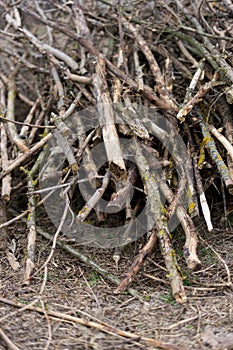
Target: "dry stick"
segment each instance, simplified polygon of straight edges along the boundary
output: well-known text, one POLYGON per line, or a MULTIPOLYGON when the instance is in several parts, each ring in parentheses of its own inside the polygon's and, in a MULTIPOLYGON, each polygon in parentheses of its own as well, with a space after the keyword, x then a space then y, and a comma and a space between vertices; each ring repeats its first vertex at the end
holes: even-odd
POLYGON ((96 67, 96 74, 94 75, 93 82, 97 103, 97 107, 99 114, 99 123, 102 128, 102 133, 103 139, 108 161, 111 174, 115 180, 116 186, 116 190, 118 191, 126 186, 126 168, 120 143, 118 134, 116 128, 114 112, 111 98, 108 89, 106 78, 105 60, 104 60, 102 55, 99 54, 96 67))
POLYGON ((232 144, 228 141, 226 137, 221 134, 213 125, 209 125, 208 128, 209 130, 217 139, 225 148, 227 150, 227 154, 230 156, 232 161, 233 161, 233 148, 232 144))
POLYGON ((173 68, 173 64, 171 59, 168 54, 168 56, 165 58, 164 67, 164 78, 166 87, 168 92, 172 92, 174 85, 174 81, 173 68))
POLYGON ((154 227, 152 230, 151 234, 147 242, 144 246, 139 252, 138 254, 134 259, 130 267, 125 276, 121 281, 119 285, 116 289, 116 293, 121 292, 127 289, 129 284, 140 269, 144 263, 147 258, 151 255, 153 251, 157 241, 157 229, 154 227))
POLYGON ((100 123, 102 127, 102 134, 108 161, 110 166, 112 163, 125 173, 126 169, 125 165, 118 135, 115 124, 115 120, 114 113, 106 79, 105 61, 102 55, 99 55, 96 66, 96 73, 93 78, 93 84, 95 89, 95 93, 97 102, 97 108, 99 113, 100 123))
POLYGON ((203 13, 203 4, 206 2, 202 1, 197 7, 197 4, 194 5, 194 4, 191 5, 193 9, 195 12, 196 14, 197 12, 197 17, 201 22, 207 32, 209 32, 213 34, 214 32, 213 27, 212 29, 212 25, 210 26, 206 20, 205 21, 206 15, 204 18, 203 13))
MULTIPOLYGON (((30 148, 28 152, 22 155, 19 155, 9 166, 6 170, 0 173, 0 179, 1 179, 12 171, 16 168, 24 163, 30 156, 39 151, 39 149, 45 145, 53 136, 53 135, 51 132, 39 141, 32 147, 30 148)), ((75 108, 79 102, 81 96, 79 93, 77 96, 65 113, 64 111, 63 118, 65 119, 69 117, 73 112, 75 108)))
MULTIPOLYGON (((220 68, 218 63, 215 58, 205 46, 193 37, 184 33, 180 31, 177 31, 177 28, 172 28, 168 27, 167 29, 166 27, 166 32, 172 34, 182 40, 183 42, 187 42, 189 45, 189 49, 203 58, 207 58, 206 59, 216 71, 220 68)), ((204 35, 201 36, 204 37, 204 35)))
POLYGON ((36 111, 38 108, 40 104, 40 98, 37 98, 37 99, 32 107, 29 112, 24 121, 25 122, 21 124, 23 125, 19 134, 21 138, 26 138, 28 133, 29 127, 31 123, 36 111))
POLYGON ((203 72, 204 68, 204 60, 202 59, 199 63, 197 67, 197 69, 187 89, 186 88, 186 93, 183 104, 177 115, 177 119, 178 119, 183 122, 185 121, 185 116, 188 114, 189 110, 186 105, 189 101, 203 72))
MULTIPOLYGON (((199 269, 201 265, 201 263, 197 255, 197 234, 196 229, 192 220, 185 210, 180 204, 176 208, 176 214, 181 224, 185 234, 186 239, 184 247, 183 246, 184 255, 188 268, 192 269, 199 269)), ((159 186, 162 192, 169 204, 173 201, 174 194, 173 194, 171 190, 166 183, 166 181, 161 181, 159 186)))
POLYGON ((29 304, 25 305, 21 308, 20 309, 20 310, 13 311, 5 315, 0 318, 0 323, 4 323, 2 322, 9 318, 14 317, 16 314, 21 313, 22 313, 29 308, 29 307, 34 305, 38 303, 39 299, 37 298, 35 299, 31 302, 29 304))
MULTIPOLYGON (((233 142, 233 120, 231 111, 231 107, 228 104, 223 97, 220 97, 220 103, 219 110, 223 118, 225 117, 226 119, 225 123, 226 135, 227 138, 231 144, 232 146, 233 142)), ((233 161, 229 155, 227 155, 227 162, 229 170, 230 175, 233 180, 233 161)))
POLYGON ((82 93, 79 91, 76 96, 74 100, 70 105, 68 109, 62 114, 62 119, 63 121, 70 117, 73 113, 80 102, 81 96, 82 98, 82 93))
POLYGON ((205 194, 200 173, 198 168, 197 157, 197 156, 194 152, 193 161, 193 165, 194 163, 193 169, 194 167, 194 172, 195 176, 197 189, 199 196, 201 206, 203 215, 204 215, 204 219, 205 219, 208 230, 210 233, 213 229, 213 226, 211 220, 211 214, 205 194))
POLYGON ((224 36, 224 38, 220 35, 212 34, 205 32, 202 33, 196 29, 193 28, 188 26, 182 25, 178 27, 180 28, 178 29, 182 30, 197 34, 199 34, 199 35, 211 38, 218 39, 225 39, 223 40, 232 42, 233 40, 233 38, 229 36, 224 36))
MULTIPOLYGON (((178 113, 177 115, 177 119, 178 119, 182 122, 184 122, 186 117, 188 113, 190 113, 196 104, 201 101, 203 97, 207 94, 210 89, 215 86, 221 84, 216 81, 216 75, 214 75, 213 79, 207 83, 201 86, 197 93, 186 103, 185 104, 178 113)), ((195 74, 194 77, 195 79, 195 74)))
POLYGON ((197 68, 199 64, 193 56, 192 56, 184 45, 182 41, 181 40, 177 40, 177 44, 184 56, 191 62, 193 67, 197 68))
MULTIPOLYGON (((79 0, 76 0, 76 2, 74 6, 72 7, 74 14, 74 20, 77 33, 77 34, 86 38, 92 42, 92 38, 91 33, 88 27, 85 16, 80 5, 80 4, 79 0)), ((82 74, 87 72, 86 71, 85 67, 86 61, 86 53, 84 47, 81 47, 80 49, 81 53, 81 55, 80 53, 81 58, 79 66, 79 70, 82 74)))
MULTIPOLYGON (((148 338, 131 332, 121 330, 111 326, 108 324, 103 322, 99 323, 92 321, 86 321, 85 319, 76 317, 59 312, 51 310, 46 310, 47 314, 56 318, 61 319, 65 321, 70 321, 87 327, 91 327, 108 334, 119 336, 137 341, 141 341, 149 346, 154 346, 166 350, 187 350, 186 348, 163 342, 152 338, 148 338)), ((0 297, 0 302, 9 305, 20 308, 24 306, 24 304, 4 298, 0 297)), ((44 314, 44 310, 41 308, 33 306, 28 306, 28 310, 34 311, 39 313, 44 314)), ((92 318, 91 314, 88 316, 92 318)))
MULTIPOLYGON (((119 112, 120 109, 123 110, 123 107, 121 101, 122 94, 123 88, 121 81, 117 76, 115 76, 113 82, 113 89, 112 87, 113 93, 113 98, 114 108, 116 108, 116 111, 119 112)), ((119 113, 116 113, 115 120, 117 124, 118 130, 120 132, 124 135, 130 135, 131 133, 129 126, 124 123, 122 119, 119 115, 119 113)), ((119 46, 118 52, 117 67, 120 68, 123 64, 123 54, 121 49, 119 46)))
POLYGON ((112 194, 111 198, 107 206, 107 209, 113 209, 115 213, 116 212, 119 212, 123 207, 129 198, 131 190, 132 190, 133 183, 135 182, 135 167, 131 167, 128 171, 127 179, 124 187, 122 188, 120 188, 120 190, 112 194))
POLYGON ((55 67, 54 62, 53 64, 54 58, 52 54, 49 54, 48 57, 50 61, 51 67, 51 72, 55 85, 55 92, 56 90, 59 98, 57 105, 59 111, 63 110, 65 103, 64 99, 65 95, 64 96, 64 91, 59 75, 57 70, 55 67))
MULTIPOLYGON (((100 53, 89 40, 85 38, 81 35, 77 35, 66 26, 64 25, 60 25, 56 22, 49 20, 42 19, 40 16, 33 11, 29 9, 24 6, 21 6, 22 11, 43 23, 52 27, 62 32, 77 41, 92 54, 98 57, 100 55, 105 62, 107 67, 113 74, 117 76, 127 84, 132 91, 138 93, 138 84, 126 74, 114 65, 106 58, 100 54, 100 53)), ((171 107, 171 105, 166 103, 159 98, 157 96, 154 92, 152 88, 144 85, 144 89, 141 94, 146 98, 154 102, 159 108, 172 111, 178 109, 171 107)))
MULTIPOLYGON (((122 91, 123 89, 121 81, 116 75, 113 82, 113 99, 114 107, 116 107, 116 103, 119 107, 122 107, 121 102, 122 91)), ((128 126, 123 121, 119 116, 119 113, 116 113, 116 117, 115 122, 117 123, 118 129, 123 135, 129 135, 131 131, 130 130, 128 126)), ((124 59, 123 47, 122 49, 120 45, 118 51, 117 64, 117 68, 121 68, 124 63, 125 66, 125 71, 127 71, 126 64, 126 63, 124 59)), ((112 257, 116 264, 116 268, 118 269, 118 263, 120 259, 122 254, 123 248, 122 246, 118 246, 120 247, 115 247, 114 252, 112 257)), ((126 216, 126 220, 129 222, 132 217, 132 210, 130 202, 130 198, 126 192, 126 210, 125 208, 126 216)), ((120 188, 119 192, 124 191, 124 190, 127 186, 127 183, 126 186, 122 189, 120 188)), ((115 193, 114 195, 113 200, 117 198, 115 193)), ((111 206, 111 200, 108 205, 109 206, 111 206)), ((130 222, 128 226, 129 228, 130 226, 130 222)), ((121 200, 120 203, 122 202, 121 200)))
MULTIPOLYGON (((8 91, 7 106, 7 110, 6 115, 7 119, 12 120, 10 121, 15 121, 15 98, 16 90, 15 92, 16 86, 15 88, 14 74, 12 74, 8 82, 8 91)), ((8 130, 11 141, 13 141, 19 150, 24 153, 28 153, 29 149, 26 145, 24 141, 18 135, 16 127, 14 123, 9 123, 8 121, 8 130)))
MULTIPOLYGON (((67 194, 67 190, 68 190, 67 188, 64 194, 66 197, 66 203, 63 214, 60 221, 59 225, 56 232, 53 237, 53 242, 50 253, 44 264, 34 273, 34 276, 40 272, 43 268, 47 268, 47 267, 53 256, 56 248, 57 242, 58 237, 61 231, 65 221, 69 208, 69 200, 67 194)), ((38 229, 38 230, 41 234, 41 230, 38 229)), ((45 275, 47 275, 46 273, 45 275)))
POLYGON ((46 319, 47 320, 48 330, 48 337, 45 345, 44 350, 49 350, 51 342, 52 342, 52 329, 51 324, 48 313, 47 312, 46 308, 44 304, 44 302, 41 298, 40 301, 42 308, 43 311, 46 319))
MULTIPOLYGON (((6 203, 10 202, 11 188, 11 174, 7 174, 2 180, 1 196, 0 203, 0 224, 5 221, 7 221, 7 208, 6 203)), ((9 165, 8 155, 7 148, 7 135, 4 124, 0 122, 1 134, 1 165, 3 172, 7 170, 9 165)), ((4 227, 0 231, 0 251, 5 251, 7 247, 8 228, 4 227)), ((2 115, 2 108, 5 108, 5 92, 4 85, 0 79, 0 115, 2 115)))
POLYGON ((199 122, 204 140, 203 141, 209 152, 209 154, 212 160, 216 165, 220 174, 220 175, 226 186, 230 194, 233 194, 233 180, 231 179, 229 171, 217 149, 215 143, 210 134, 206 125, 203 120, 201 115, 198 112, 199 122))
MULTIPOLYGON (((56 127, 57 126, 41 125, 33 124, 22 122, 17 121, 13 120, 15 121, 5 118, 7 117, 0 116, 0 121, 4 122, 7 123, 5 122, 13 123, 17 125, 25 126, 39 129, 55 129, 56 127)), ((21 132, 20 135, 21 137, 21 132)), ((25 133, 24 134, 25 136, 25 133)))
MULTIPOLYGON (((122 85, 120 80, 119 77, 116 76, 114 79, 113 84, 113 103, 115 104, 119 102, 122 94, 122 85)), ((123 64, 123 53, 120 47, 119 47, 118 51, 117 64, 117 68, 121 68, 121 67, 123 64)))
MULTIPOLYGON (((72 69, 76 70, 78 67, 78 63, 72 58, 63 52, 59 50, 41 42, 28 30, 19 26, 14 18, 8 14, 6 14, 6 18, 7 22, 14 26, 15 29, 18 30, 23 33, 26 38, 36 47, 37 47, 39 51, 43 54, 47 53, 53 55, 60 60, 64 62, 72 69)), ((46 21, 45 17, 44 20, 46 21)))
MULTIPOLYGON (((76 157, 80 163, 81 157, 83 158, 82 163, 82 165, 87 175, 89 182, 93 188, 96 188, 96 181, 99 177, 98 172, 98 170, 94 161, 88 144, 87 141, 88 139, 90 142, 90 136, 87 140, 84 124, 84 122, 79 115, 74 114, 74 120, 77 124, 76 129, 79 142, 79 150, 77 153, 76 157)), ((92 131, 89 135, 94 135, 92 131)), ((87 201, 87 197, 83 198, 87 201)))
POLYGON ((8 174, 16 168, 21 165, 31 156, 35 153, 39 151, 41 147, 43 147, 53 136, 53 134, 49 133, 49 134, 36 143, 33 147, 30 148, 28 152, 18 156, 9 166, 8 169, 0 173, 0 179, 1 179, 6 175, 8 174))
MULTIPOLYGON (((6 221, 6 215, 0 215, 0 219, 2 216, 2 219, 3 223, 0 223, 0 230, 10 225, 16 221, 20 220, 22 218, 27 215, 45 202, 49 195, 50 196, 53 192, 52 190, 48 195, 44 197, 41 201, 37 203, 36 208, 28 209, 26 210, 22 213, 13 218, 13 219, 6 221)), ((81 157, 81 154, 86 146, 87 145, 94 134, 95 130, 93 130, 87 137, 82 147, 78 152, 79 153, 81 157)), ((56 189, 60 187, 58 186, 52 186, 54 187, 43 189, 45 190, 34 191, 31 193, 28 194, 35 194, 56 189)), ((62 187, 69 186, 66 184, 62 184, 64 185, 59 185, 62 187)))
POLYGON ((124 38, 124 34, 122 22, 123 16, 122 18, 122 13, 120 3, 118 3, 117 6, 117 17, 118 25, 119 39, 120 44, 119 47, 122 53, 123 64, 124 70, 126 74, 129 74, 129 71, 127 63, 125 48, 126 50, 126 44, 124 38))
MULTIPOLYGON (((28 208, 27 210, 20 214, 14 218, 10 220, 7 221, 6 217, 5 220, 3 220, 2 219, 3 223, 0 223, 0 230, 10 225, 16 221, 20 220, 22 218, 27 215, 30 211, 28 208)), ((3 217, 1 214, 0 217, 0 218, 4 218, 3 217)), ((41 202, 40 206, 42 204, 41 202)), ((1 222, 1 219, 0 220, 1 222)))
POLYGON ((126 93, 123 97, 125 105, 124 107, 120 106, 119 107, 120 111, 121 109, 122 116, 133 132, 133 134, 143 139, 145 139, 149 140, 149 133, 147 129, 144 125, 133 105, 130 100, 129 96, 126 93))
MULTIPOLYGON (((39 194, 53 190, 66 187, 70 186, 71 183, 64 183, 60 184, 44 188, 45 189, 36 190, 31 192, 27 192, 28 195, 37 194, 39 194)), ((78 180, 77 182, 79 182, 78 180)))
POLYGON ((110 172, 107 171, 103 179, 102 186, 96 190, 96 191, 93 195, 88 201, 82 209, 81 209, 76 217, 76 219, 77 223, 81 221, 82 222, 84 221, 98 202, 103 195, 109 183, 110 177, 110 172))
POLYGON ((140 35, 136 27, 125 19, 124 17, 122 23, 124 27, 130 31, 136 39, 142 51, 147 59, 154 77, 155 81, 157 84, 156 88, 162 101, 163 101, 169 105, 171 109, 176 109, 177 107, 176 105, 169 95, 167 89, 164 79, 163 75, 157 62, 147 43, 144 38, 140 35))
MULTIPOLYGON (((196 200, 195 195, 195 191, 193 183, 192 174, 191 163, 189 154, 185 148, 185 153, 187 158, 184 165, 184 160, 182 154, 184 152, 180 143, 176 141, 177 134, 174 127, 170 130, 169 139, 173 141, 172 152, 172 156, 175 161, 175 165, 179 168, 180 182, 178 187, 177 192, 169 206, 168 213, 170 216, 170 209, 172 213, 172 211, 175 207, 177 203, 182 202, 182 195, 185 195, 188 202, 189 213, 193 216, 197 215, 196 214, 195 203, 196 200), (186 189, 186 193, 184 193, 185 191, 186 189)), ((165 140, 166 145, 167 140, 165 140)), ((159 137, 160 139, 160 134, 159 137)))
MULTIPOLYGON (((36 0, 34 0, 35 7, 37 11, 41 16, 41 17, 46 19, 46 18, 45 14, 43 10, 39 5, 38 1, 36 0)), ((49 44, 52 45, 53 41, 52 31, 50 27, 48 26, 46 26, 46 29, 47 31, 49 44)))
MULTIPOLYGON (((29 285, 31 277, 33 273, 35 265, 35 258, 36 238, 37 234, 36 231, 36 209, 35 211, 36 203, 36 196, 34 195, 29 195, 28 205, 30 212, 28 216, 28 220, 27 225, 29 230, 28 233, 27 253, 26 266, 25 268, 24 283, 29 285)), ((34 191, 33 174, 34 176, 35 172, 34 169, 38 167, 33 166, 33 168, 29 171, 27 175, 28 183, 28 191, 34 191)))
POLYGON ((143 71, 141 66, 140 65, 139 57, 138 52, 138 48, 136 44, 134 46, 134 61, 136 73, 137 75, 138 91, 141 92, 144 90, 143 71))
POLYGON ((195 315, 197 316, 193 316, 182 320, 172 324, 170 326, 164 327, 159 327, 160 330, 171 330, 180 326, 186 323, 190 323, 192 321, 197 319, 198 317, 199 319, 199 315, 195 315))
MULTIPOLYGON (((47 191, 51 191, 45 197, 36 204, 36 207, 29 209, 26 210, 22 213, 11 219, 7 221, 6 220, 2 223, 0 223, 0 229, 7 227, 16 221, 17 221, 23 218, 27 215, 29 214, 37 208, 41 206, 54 192, 57 188, 61 187, 65 187, 70 186, 67 184, 63 184, 65 185, 57 186, 53 186, 50 188, 45 189, 37 191, 33 191, 32 193, 28 193, 29 195, 31 194, 35 194, 47 191)), ((24 218, 23 221, 25 220, 24 218)), ((1 214, 0 216, 1 218, 1 214)))
POLYGON ((176 194, 174 194, 172 199, 169 203, 169 207, 167 209, 167 218, 171 218, 174 213, 179 202, 182 201, 182 197, 184 194, 185 187, 187 182, 185 177, 184 168, 182 168, 180 172, 180 181, 178 185, 178 190, 177 188, 176 194))
MULTIPOLYGON (((168 140, 173 140, 173 146, 172 153, 173 159, 177 160, 176 161, 176 165, 180 166, 184 180, 186 178, 189 191, 189 195, 187 195, 187 197, 189 201, 189 205, 193 205, 193 196, 194 192, 192 178, 190 174, 192 173, 192 172, 189 165, 189 157, 187 160, 185 168, 184 165, 184 160, 180 154, 180 150, 178 146, 179 143, 177 143, 176 138, 176 133, 174 133, 174 129, 170 130, 170 132, 168 132, 163 129, 159 127, 152 121, 147 118, 143 118, 142 120, 145 125, 146 125, 149 132, 153 134, 154 135, 166 145, 168 140)), ((147 146, 143 144, 143 147, 146 147, 147 151, 149 149, 148 146, 147 146)), ((182 189, 181 186, 184 184, 180 184, 180 194, 182 189)), ((154 154, 154 151, 150 152, 149 150, 150 153, 154 154)))
MULTIPOLYGON (((79 115, 75 114, 73 116, 73 124, 77 122, 76 130, 79 142, 79 149, 76 154, 76 158, 80 164, 82 157, 82 166, 86 173, 89 183, 93 189, 96 189, 97 184, 99 180, 98 170, 92 156, 88 143, 93 137, 96 132, 96 128, 88 134, 87 138, 84 126, 84 122, 79 115)), ((92 195, 88 189, 83 190, 82 194, 86 202, 90 202, 92 195)), ((94 209, 99 222, 103 219, 99 209, 98 211, 99 203, 94 209)))
MULTIPOLYGON (((160 194, 158 188, 158 182, 155 176, 155 174, 151 173, 148 163, 145 157, 143 156, 142 151, 138 143, 132 140, 132 149, 135 150, 135 157, 136 163, 140 173, 140 175, 144 185, 144 191, 147 196, 148 204, 149 202, 147 215, 151 225, 153 224, 154 229, 157 231, 157 236, 159 241, 162 254, 164 258, 165 264, 168 271, 168 275, 170 282, 173 295, 176 301, 181 303, 186 301, 186 297, 178 264, 176 260, 175 253, 174 249, 172 247, 167 226, 167 221, 163 213, 165 209, 162 204, 160 198, 160 194)), ((124 283, 120 285, 117 289, 118 292, 131 281, 124 279, 124 283)))
POLYGON ((92 94, 92 93, 89 92, 83 85, 84 84, 80 84, 76 83, 75 85, 76 85, 78 89, 87 100, 88 101, 94 106, 96 106, 96 101, 92 94))
MULTIPOLYGON (((44 74, 48 74, 49 72, 46 68, 42 68, 33 64, 30 62, 26 60, 24 56, 21 56, 17 53, 13 51, 8 49, 9 48, 0 47, 0 51, 1 51, 5 53, 10 57, 12 57, 16 58, 17 62, 19 62, 29 69, 34 70, 36 71, 44 74)), ((18 95, 19 98, 29 106, 33 106, 34 104, 34 102, 32 101, 27 97, 23 94, 19 92, 18 95)), ((15 45, 15 42, 14 43, 15 45)))
MULTIPOLYGON (((7 135, 4 123, 0 123, 1 133, 1 164, 2 170, 3 172, 7 170, 9 166, 9 162, 7 148, 7 135)), ((4 202, 9 202, 11 193, 11 174, 7 174, 2 180, 2 182, 1 197, 4 202)), ((2 108, 5 108, 5 103, 4 86, 0 79, 0 116, 2 116, 2 108)))
POLYGON ((176 301, 181 303, 186 301, 186 297, 180 272, 180 269, 176 260, 175 252, 173 248, 170 240, 169 233, 167 227, 167 220, 163 213, 165 210, 162 203, 161 204, 160 195, 158 189, 158 182, 156 178, 156 174, 150 173, 149 167, 146 158, 143 156, 142 151, 138 144, 135 141, 135 145, 136 152, 135 156, 137 165, 145 188, 145 192, 147 196, 147 199, 150 204, 150 209, 151 213, 148 213, 149 216, 152 215, 152 219, 156 226, 157 230, 157 234, 160 245, 160 247, 165 263, 167 269, 173 295, 176 301))
POLYGON ((20 350, 20 348, 15 345, 14 344, 5 333, 0 327, 0 336, 7 346, 7 349, 10 350, 20 350))
POLYGON ((0 201, 0 251, 5 251, 7 247, 7 241, 8 231, 6 227, 7 226, 1 227, 3 221, 3 224, 6 220, 7 222, 7 212, 6 203, 1 200, 0 201))
POLYGON ((227 29, 225 30, 219 30, 215 24, 213 27, 214 32, 217 34, 219 34, 219 38, 220 37, 224 38, 221 40, 219 40, 219 44, 221 52, 225 52, 226 48, 226 44, 225 35, 227 31, 227 29))
POLYGON ((65 122, 63 120, 63 113, 64 112, 60 111, 59 115, 58 115, 53 112, 51 112, 51 118, 54 123, 62 136, 66 137, 70 137, 72 135, 72 131, 69 126, 67 126, 65 122))
MULTIPOLYGON (((199 283, 199 284, 207 287, 189 286, 184 286, 184 288, 188 290, 201 291, 210 291, 219 290, 219 288, 225 288, 230 286, 229 283, 225 282, 227 283, 217 284, 205 284, 199 283)), ((144 276, 160 283, 167 285, 170 283, 166 280, 159 278, 147 273, 143 273, 143 277, 144 276)), ((198 273, 202 273, 204 271, 202 270, 203 271, 198 271, 198 273)), ((210 267, 212 267, 211 265, 210 267)))
MULTIPOLYGON (((63 136, 69 136, 67 135, 63 135, 60 133, 55 133, 55 136, 57 143, 62 150, 65 155, 67 160, 69 164, 73 174, 77 174, 78 170, 78 165, 72 150, 66 137, 63 136)), ((60 122, 60 128, 62 124, 60 122)), ((71 133, 71 130, 70 131, 71 133)))
MULTIPOLYGON (((41 122, 42 123, 46 113, 46 111, 48 107, 51 102, 52 98, 51 96, 47 105, 48 106, 47 108, 44 108, 43 108, 37 117, 35 122, 35 126, 32 126, 32 128, 28 136, 27 141, 29 145, 32 145, 38 130, 38 128, 43 128, 47 130, 56 128, 53 126, 49 126, 45 125, 45 127, 41 126, 41 122)), ((46 134, 46 131, 45 132, 46 134)))
MULTIPOLYGON (((36 239, 37 235, 36 226, 36 194, 31 194, 33 195, 29 195, 28 202, 28 207, 29 211, 27 223, 28 230, 27 256, 25 269, 24 282, 26 284, 30 284, 31 277, 34 271, 35 263, 35 257, 36 239)), ((23 169, 27 176, 28 188, 28 192, 34 192, 35 188, 35 183, 33 178, 38 170, 44 155, 44 151, 41 151, 31 170, 29 171, 23 169)))
POLYGON ((183 77, 186 77, 187 79, 191 79, 192 77, 190 70, 178 59, 174 56, 173 50, 172 47, 167 47, 169 48, 162 47, 162 50, 160 44, 159 46, 155 45, 150 45, 152 51, 157 53, 161 55, 161 54, 165 56, 165 57, 169 57, 169 58, 173 63, 173 64, 179 72, 182 72, 183 77), (171 49, 171 52, 167 50, 171 49))
POLYGON ((198 168, 197 157, 193 140, 189 127, 185 123, 185 128, 188 135, 190 147, 190 150, 192 154, 193 164, 194 173, 196 182, 197 191, 199 195, 199 198, 201 206, 205 221, 206 221, 207 227, 210 233, 212 231, 213 227, 211 220, 211 214, 205 194, 204 188, 202 182, 201 176, 198 168))
POLYGON ((82 76, 75 74, 70 73, 70 72, 68 69, 65 71, 66 75, 65 79, 67 79, 78 83, 83 84, 89 85, 92 84, 92 78, 86 76, 82 76))
POLYGON ((182 280, 181 272, 176 259, 176 255, 174 250, 171 244, 169 233, 167 227, 167 221, 162 215, 160 220, 158 225, 157 223, 158 231, 157 235, 159 240, 160 246, 161 251, 164 258, 166 267, 168 272, 168 277, 170 281, 173 296, 175 300, 179 303, 184 303, 187 299, 182 280))

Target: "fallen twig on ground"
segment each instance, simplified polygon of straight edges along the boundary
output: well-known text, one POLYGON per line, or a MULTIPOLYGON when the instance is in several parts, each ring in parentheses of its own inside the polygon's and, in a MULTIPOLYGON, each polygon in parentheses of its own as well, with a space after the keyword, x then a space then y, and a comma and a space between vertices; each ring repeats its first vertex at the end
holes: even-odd
MULTIPOLYGON (((92 321, 86 321, 85 319, 76 317, 59 312, 51 310, 46 310, 47 315, 55 317, 62 320, 75 322, 84 326, 95 328, 103 332, 127 338, 145 343, 149 346, 154 346, 166 350, 185 350, 185 348, 180 346, 179 347, 175 345, 163 342, 155 339, 149 338, 130 332, 118 329, 107 324, 103 322, 99 323, 92 321)), ((24 304, 14 301, 0 297, 0 302, 16 307, 20 308, 24 306, 24 304)), ((28 306, 28 310, 34 311, 39 313, 44 314, 43 308, 32 306, 28 306)), ((91 315, 88 316, 92 317, 91 315)))

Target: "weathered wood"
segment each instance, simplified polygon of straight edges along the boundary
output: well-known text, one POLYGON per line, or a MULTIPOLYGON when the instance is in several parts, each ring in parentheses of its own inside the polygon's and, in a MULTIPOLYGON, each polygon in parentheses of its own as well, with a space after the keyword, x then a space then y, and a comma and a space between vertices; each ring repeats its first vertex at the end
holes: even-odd
POLYGON ((58 190, 65 195, 65 212, 56 212, 62 195, 55 204, 54 209, 58 226, 57 235, 62 229, 66 214, 80 222, 93 223, 97 228, 110 230, 119 223, 119 230, 115 242, 121 237, 121 245, 115 252, 115 259, 118 264, 123 245, 129 244, 143 233, 148 239, 119 286, 118 291, 126 288, 155 246, 159 242, 174 297, 179 302, 186 301, 180 269, 178 265, 169 230, 172 219, 176 217, 184 232, 185 240, 183 255, 189 269, 200 268, 200 261, 197 255, 197 229, 192 218, 200 213, 209 232, 213 230, 211 201, 215 200, 211 190, 206 193, 204 185, 208 177, 222 196, 225 218, 233 191, 233 153, 232 148, 233 132, 231 106, 233 100, 231 47, 233 40, 233 33, 229 22, 231 7, 226 0, 219 5, 203 2, 199 7, 196 1, 184 4, 181 0, 163 6, 156 2, 152 5, 156 15, 153 21, 147 11, 150 4, 122 2, 120 6, 105 0, 101 2, 78 1, 56 6, 49 12, 50 4, 35 2, 34 10, 29 0, 10 5, 1 1, 2 16, 0 36, 0 102, 1 146, 0 169, 1 189, 0 222, 2 249, 6 247, 7 228, 28 213, 28 241, 25 279, 29 281, 33 273, 36 256, 36 233, 37 205, 48 199, 52 192, 58 190), (28 189, 28 210, 8 221, 6 201, 10 207, 24 184, 28 189), (38 188, 42 172, 46 173, 48 184, 47 188, 38 188), (47 147, 48 151, 41 172, 37 162, 44 154, 47 147), (54 169, 53 158, 59 160, 58 154, 63 154, 63 163, 54 169), (45 193, 44 199, 37 203, 35 198, 45 193), (218 15, 224 13, 224 26, 218 15), (54 173, 61 177, 53 183, 54 173), (28 18, 34 19, 33 28, 28 18), (229 190, 225 195, 224 186, 229 190), (144 222, 140 222, 142 212, 144 222), (174 3, 178 10, 174 12, 174 3), (87 180, 90 186, 84 186, 87 180), (198 206, 203 209, 198 213, 198 206))

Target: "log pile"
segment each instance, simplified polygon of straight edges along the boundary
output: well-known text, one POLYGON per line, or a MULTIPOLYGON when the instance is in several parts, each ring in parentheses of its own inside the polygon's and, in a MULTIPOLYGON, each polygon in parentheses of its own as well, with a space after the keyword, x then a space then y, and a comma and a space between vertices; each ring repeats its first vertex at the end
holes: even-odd
POLYGON ((186 239, 183 251, 188 268, 195 270, 202 266, 197 254, 197 230, 194 217, 202 217, 209 232, 213 230, 212 215, 206 194, 218 188, 224 203, 233 193, 233 126, 232 121, 233 85, 233 64, 231 52, 233 37, 233 2, 224 0, 219 2, 195 1, 86 1, 53 1, 25 0, 0 2, 1 23, 0 38, 0 56, 1 198, 0 212, 1 250, 7 247, 7 228, 15 221, 27 216, 28 244, 25 274, 25 282, 29 283, 34 271, 38 207, 43 204, 48 215, 57 228, 55 238, 62 232, 75 238, 78 242, 95 247, 115 248, 114 259, 119 260, 122 247, 145 235, 147 241, 132 263, 127 274, 117 288, 117 293, 125 290, 148 256, 152 254, 156 243, 160 246, 174 298, 180 303, 186 300, 182 277, 170 235, 180 223, 186 239), (10 221, 6 214, 17 195, 26 185, 28 208, 10 221))

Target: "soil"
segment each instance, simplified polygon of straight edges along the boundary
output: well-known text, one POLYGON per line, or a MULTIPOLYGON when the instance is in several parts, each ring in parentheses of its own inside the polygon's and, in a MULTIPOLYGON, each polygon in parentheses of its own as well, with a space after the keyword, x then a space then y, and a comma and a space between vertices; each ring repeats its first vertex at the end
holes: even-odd
MULTIPOLYGON (((172 297, 162 258, 158 248, 152 257, 148 259, 131 286, 139 293, 140 297, 132 296, 128 292, 118 295, 114 293, 115 286, 108 279, 61 248, 57 247, 48 268, 46 277, 43 269, 36 273, 29 285, 23 285, 23 279, 27 240, 26 226, 17 224, 12 231, 11 242, 15 247, 14 255, 20 265, 16 272, 12 269, 5 254, 1 255, 1 292, 0 307, 2 331, 18 349, 52 350, 85 349, 159 349, 158 347, 150 346, 142 341, 130 339, 107 333, 92 327, 88 327, 56 317, 48 316, 47 311, 52 310, 99 323, 103 322, 118 329, 131 332, 138 335, 155 339, 188 349, 233 349, 233 290, 226 285, 227 279, 226 267, 233 273, 233 254, 232 231, 228 220, 228 228, 216 230, 212 233, 206 233, 204 226, 199 224, 200 239, 198 253, 202 263, 202 270, 190 273, 187 269, 182 254, 182 250, 177 248, 179 263, 182 269, 188 299, 186 303, 181 305, 177 304, 172 297), (44 309, 44 314, 24 308, 34 301, 34 305, 44 309), (4 299, 21 303, 24 309, 5 304, 4 299), (151 279, 147 275, 151 275, 158 280, 151 279), (43 284, 43 293, 40 292, 43 284)), ((120 279, 129 267, 142 242, 138 242, 134 245, 125 247, 117 268, 112 258, 113 251, 78 246, 75 242, 65 242, 120 279)), ((39 235, 37 242, 37 251, 36 270, 43 266, 51 250, 51 243, 39 235)), ((182 233, 178 229, 174 234, 181 247, 183 243, 182 233)), ((7 347, 1 336, 0 349, 16 349, 13 347, 7 347)), ((64 243, 65 237, 59 238, 64 243)), ((53 231, 51 226, 48 230, 53 231)))

